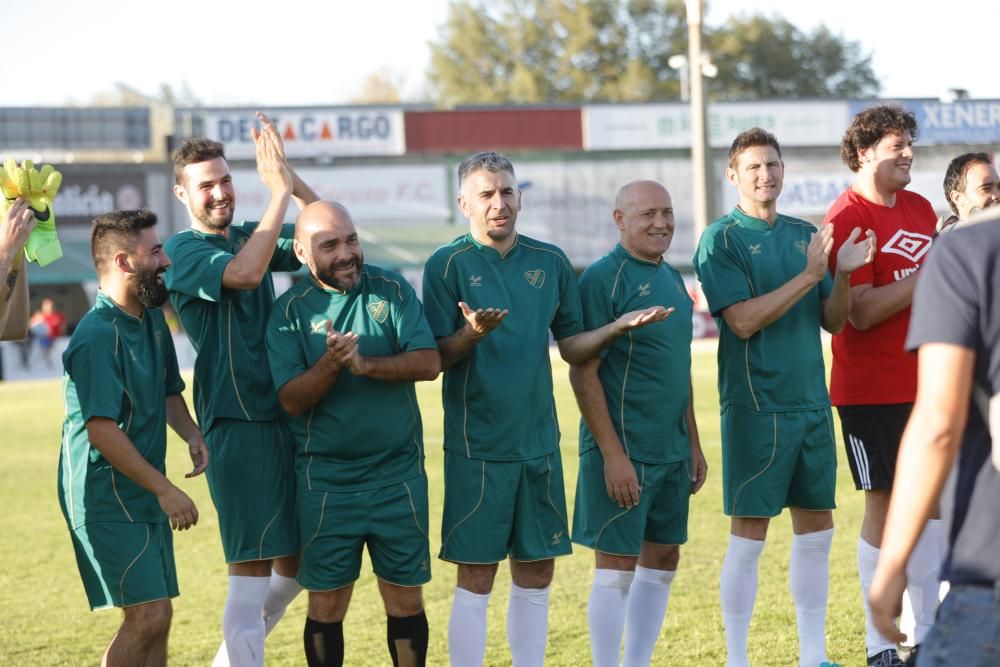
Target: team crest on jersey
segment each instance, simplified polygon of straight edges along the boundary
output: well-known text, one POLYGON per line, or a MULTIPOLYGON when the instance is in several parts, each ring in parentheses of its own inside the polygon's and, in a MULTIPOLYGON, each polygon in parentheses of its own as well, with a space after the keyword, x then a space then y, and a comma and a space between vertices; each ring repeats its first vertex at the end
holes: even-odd
POLYGON ((748 245, 748 249, 749 249, 752 255, 757 255, 762 254, 761 243, 753 244, 748 245))
POLYGON ((802 240, 799 240, 794 243, 796 249, 803 255, 807 255, 808 245, 806 241, 802 240))
POLYGON ((639 285, 638 288, 638 296, 650 296, 650 286, 651 284, 647 282, 639 285))
POLYGON ((325 335, 327 330, 326 324, 327 320, 325 319, 320 319, 311 323, 310 328, 310 333, 315 334, 321 334, 325 335))
POLYGON ((530 285, 538 290, 543 286, 545 278, 545 272, 541 269, 535 269, 524 273, 524 275, 530 285))
POLYGON ((367 310, 378 323, 384 323, 389 313, 389 305, 387 301, 382 300, 380 301, 371 303, 367 305, 367 310))
POLYGON ((482 287, 482 276, 469 276, 469 287, 482 287))
POLYGON ((932 242, 932 238, 926 235, 901 229, 897 231, 881 249, 882 252, 896 254, 901 256, 915 263, 926 254, 930 247, 932 242))
POLYGON ((247 238, 240 238, 234 242, 232 249, 232 254, 237 254, 245 245, 247 241, 247 238))

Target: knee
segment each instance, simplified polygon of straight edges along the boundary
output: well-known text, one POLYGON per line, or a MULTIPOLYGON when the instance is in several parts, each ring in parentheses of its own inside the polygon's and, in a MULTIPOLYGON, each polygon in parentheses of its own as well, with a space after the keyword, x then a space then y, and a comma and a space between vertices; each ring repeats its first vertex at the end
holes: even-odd
POLYGON ((162 600, 126 608, 125 615, 125 624, 129 625, 134 632, 144 637, 155 639, 166 637, 169 633, 172 617, 172 606, 169 600, 162 600))
POLYGON ((383 590, 383 598, 386 614, 393 617, 409 617, 418 615, 423 611, 422 594, 422 587, 417 587, 393 591, 383 590))
POLYGON ((347 610, 347 604, 342 601, 338 591, 332 591, 328 592, 310 592, 308 602, 308 614, 309 618, 322 623, 337 623, 343 621, 347 610))
POLYGON ((640 558, 640 564, 644 567, 657 570, 676 571, 679 565, 680 553, 679 545, 661 546, 640 558))
POLYGON ((498 567, 497 563, 486 565, 472 565, 462 564, 458 565, 457 582, 458 587, 473 593, 481 595, 489 594, 492 590, 493 584, 498 567))
POLYGON ((516 561, 511 561, 511 573, 513 582, 521 588, 534 589, 546 588, 550 585, 554 574, 554 560, 550 559, 528 563, 516 561))

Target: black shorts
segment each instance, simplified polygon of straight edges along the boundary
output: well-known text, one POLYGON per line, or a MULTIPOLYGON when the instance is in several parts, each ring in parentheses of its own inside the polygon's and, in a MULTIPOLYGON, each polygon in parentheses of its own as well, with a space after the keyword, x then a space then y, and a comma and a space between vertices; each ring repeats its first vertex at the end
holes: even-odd
POLYGON ((861 490, 888 490, 892 488, 899 445, 912 408, 912 402, 898 404, 837 406, 848 460, 856 489, 861 490))

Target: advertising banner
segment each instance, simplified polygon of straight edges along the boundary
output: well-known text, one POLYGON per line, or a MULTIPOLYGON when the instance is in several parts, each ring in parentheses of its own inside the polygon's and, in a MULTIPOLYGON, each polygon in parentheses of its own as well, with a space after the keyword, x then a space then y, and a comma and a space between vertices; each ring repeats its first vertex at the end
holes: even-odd
MULTIPOLYGON (((738 133, 757 126, 776 134, 781 146, 838 146, 850 118, 848 101, 808 101, 794 102, 718 103, 709 105, 707 111, 707 125, 709 144, 713 147, 727 148, 738 133)), ((584 147, 588 150, 629 150, 659 148, 689 148, 691 144, 690 108, 686 103, 668 104, 635 104, 593 105, 584 107, 584 147)))
MULTIPOLYGON (((269 113, 284 141, 287 155, 292 158, 313 157, 400 155, 405 154, 405 133, 402 110, 395 108, 360 107, 346 108, 275 110, 269 113)), ((250 129, 257 125, 254 108, 242 110, 220 111, 195 111, 195 117, 199 119, 205 136, 225 144, 227 157, 231 159, 254 159, 255 151, 250 129)))

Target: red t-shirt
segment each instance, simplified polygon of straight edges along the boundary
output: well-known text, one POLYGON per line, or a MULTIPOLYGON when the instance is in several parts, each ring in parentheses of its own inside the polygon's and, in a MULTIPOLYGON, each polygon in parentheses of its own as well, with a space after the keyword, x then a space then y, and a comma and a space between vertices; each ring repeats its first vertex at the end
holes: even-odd
MULTIPOLYGON (((920 195, 904 190, 897 192, 895 206, 889 207, 873 203, 848 188, 831 206, 823 221, 834 225, 834 247, 830 256, 831 273, 836 270, 836 253, 854 227, 861 227, 862 234, 871 229, 876 235, 876 253, 872 263, 852 272, 851 286, 869 284, 878 287, 900 280, 916 271, 926 258, 934 234, 937 217, 931 204, 920 195)), ((917 358, 904 349, 910 315, 910 306, 865 331, 856 330, 849 321, 841 333, 833 337, 830 396, 833 405, 865 405, 914 402, 916 391, 917 358)))
POLYGON ((55 338, 62 335, 63 329, 66 323, 66 318, 60 311, 53 311, 47 314, 43 314, 42 319, 47 328, 47 334, 49 338, 55 338))

